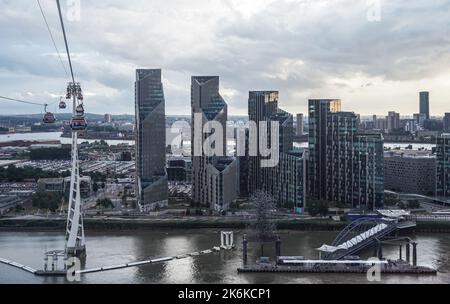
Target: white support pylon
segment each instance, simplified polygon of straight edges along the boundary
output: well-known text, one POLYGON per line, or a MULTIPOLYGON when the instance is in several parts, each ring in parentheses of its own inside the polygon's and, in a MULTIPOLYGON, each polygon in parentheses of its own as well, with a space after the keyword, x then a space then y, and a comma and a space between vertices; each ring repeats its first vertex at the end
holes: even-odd
MULTIPOLYGON (((85 242, 83 220, 81 204, 80 183, 78 152, 78 131, 72 131, 72 150, 71 155, 72 163, 71 170, 70 189, 68 209, 68 214, 66 231, 65 242, 65 249, 66 255, 81 257, 85 256, 86 251, 85 242)), ((75 93, 75 83, 73 86, 69 85, 73 94, 73 114, 76 111, 77 101, 75 93)))

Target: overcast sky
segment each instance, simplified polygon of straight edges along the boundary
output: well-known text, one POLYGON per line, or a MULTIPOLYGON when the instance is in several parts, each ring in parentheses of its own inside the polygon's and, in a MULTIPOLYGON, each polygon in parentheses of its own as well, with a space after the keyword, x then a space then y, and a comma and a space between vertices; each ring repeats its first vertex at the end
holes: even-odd
MULTIPOLYGON (((431 113, 437 116, 450 111, 450 0, 382 0, 379 12, 376 0, 129 0, 81 0, 80 21, 69 21, 71 9, 65 0, 61 0, 63 8, 76 77, 82 84, 86 97, 85 111, 99 113, 134 113, 134 69, 139 68, 162 68, 167 114, 190 114, 190 75, 220 75, 221 92, 228 104, 230 114, 247 114, 248 90, 280 90, 280 107, 292 113, 307 112, 307 98, 340 98, 343 102, 343 109, 363 114, 385 114, 392 109, 408 116, 418 111, 418 95, 421 90, 430 90, 431 113)), ((55 101, 64 91, 68 80, 55 52, 36 1, 32 0, 0 0, 0 95, 46 102, 55 101)), ((64 49, 54 0, 40 0, 60 50, 64 49)), ((0 114, 13 114, 41 112, 40 108, 0 101, 0 114)))

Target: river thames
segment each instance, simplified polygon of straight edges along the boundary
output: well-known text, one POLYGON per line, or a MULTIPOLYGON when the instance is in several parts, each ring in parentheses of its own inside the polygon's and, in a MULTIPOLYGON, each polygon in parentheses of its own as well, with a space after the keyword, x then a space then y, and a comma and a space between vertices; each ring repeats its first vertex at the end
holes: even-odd
MULTIPOLYGON (((17 140, 28 141, 59 141, 63 144, 71 144, 71 138, 67 138, 61 137, 62 132, 43 132, 41 133, 26 133, 4 134, 0 134, 0 143, 12 142, 17 140)), ((384 143, 385 148, 396 149, 401 149, 410 148, 413 150, 417 150, 422 149, 431 151, 435 144, 423 143, 384 143)), ((178 145, 180 138, 176 132, 168 128, 166 131, 166 142, 171 142, 175 141, 174 143, 178 145)), ((116 145, 122 143, 126 143, 132 145, 134 144, 134 141, 126 140, 106 140, 107 143, 111 145, 116 145)), ((294 147, 302 148, 307 147, 308 144, 305 142, 300 143, 294 143, 294 147)), ((95 142, 95 139, 79 139, 79 142, 95 142)), ((233 146, 235 144, 233 140, 229 140, 228 143, 229 146, 233 146)), ((184 140, 184 144, 190 146, 189 140, 184 140)))
MULTIPOLYGON (((236 233, 237 250, 230 252, 222 252, 176 260, 164 264, 150 265, 107 272, 82 275, 82 283, 102 283, 113 284, 136 283, 258 283, 354 283, 361 284, 368 283, 365 275, 357 274, 305 274, 259 273, 238 274, 236 269, 241 265, 241 233, 236 233)), ((219 244, 219 231, 210 229, 199 230, 167 230, 112 232, 97 232, 87 231, 87 247, 88 253, 85 268, 108 266, 154 258, 172 256, 211 248, 219 244)), ((418 234, 413 237, 418 243, 418 261, 420 265, 428 266, 438 269, 438 274, 421 276, 413 275, 381 275, 381 283, 450 283, 450 234, 418 234)), ((46 250, 63 248, 64 234, 59 232, 0 232, 0 257, 12 260, 39 269, 43 269, 43 254, 46 250)), ((318 258, 316 249, 324 243, 330 243, 337 232, 319 232, 281 231, 282 245, 282 255, 300 255, 310 258, 318 258)), ((65 278, 48 278, 38 277, 0 263, 0 283, 65 283, 65 278)), ((386 258, 398 258, 398 248, 385 246, 384 251, 386 258)), ((274 253, 271 245, 266 245, 265 253, 274 253)), ((249 262, 255 261, 256 253, 252 252, 249 258, 249 262)), ((369 251, 360 255, 365 258, 371 257, 369 251)))

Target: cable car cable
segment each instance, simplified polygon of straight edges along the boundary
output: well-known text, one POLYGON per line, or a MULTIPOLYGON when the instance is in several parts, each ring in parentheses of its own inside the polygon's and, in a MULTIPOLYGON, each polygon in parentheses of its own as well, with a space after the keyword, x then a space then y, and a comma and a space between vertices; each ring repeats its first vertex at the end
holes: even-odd
POLYGON ((71 74, 72 80, 74 84, 76 83, 75 81, 72 64, 69 50, 66 33, 63 20, 61 8, 59 0, 56 0, 57 5, 58 9, 59 17, 61 25, 64 38, 65 46, 69 63, 70 72, 71 74))
POLYGON ((37 2, 43 18, 48 31, 54 47, 59 58, 59 60, 62 66, 67 77, 70 77, 65 65, 63 61, 59 50, 57 46, 53 35, 49 25, 48 23, 42 7, 39 0, 37 0, 37 2))
POLYGON ((16 102, 27 104, 39 106, 44 106, 49 105, 46 103, 40 103, 28 101, 12 98, 11 98, 4 96, 0 96, 1 99, 3 99, 16 102))

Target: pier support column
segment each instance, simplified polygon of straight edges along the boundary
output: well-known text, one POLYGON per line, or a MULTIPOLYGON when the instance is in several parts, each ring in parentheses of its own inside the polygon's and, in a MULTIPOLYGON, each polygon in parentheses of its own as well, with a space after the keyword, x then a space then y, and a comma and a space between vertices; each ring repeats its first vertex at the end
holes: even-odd
POLYGON ((413 254, 412 252, 413 258, 413 265, 414 267, 417 266, 417 243, 415 242, 412 243, 413 249, 413 254))
POLYGON ((403 256, 402 255, 402 245, 400 245, 399 248, 399 260, 402 260, 403 256))
POLYGON ((248 243, 247 239, 245 234, 244 233, 243 240, 243 264, 244 266, 247 265, 247 257, 248 243))
POLYGON ((231 231, 222 231, 221 234, 221 248, 228 249, 226 250, 233 248, 234 244, 234 239, 233 232, 231 231))
POLYGON ((406 262, 410 263, 410 245, 409 241, 406 245, 406 253, 405 251, 406 257, 406 262))
POLYGON ((279 236, 278 235, 275 245, 276 253, 276 257, 282 256, 281 255, 281 241, 279 236))
POLYGON ((48 258, 47 254, 44 258, 44 271, 47 271, 48 269, 48 258))

